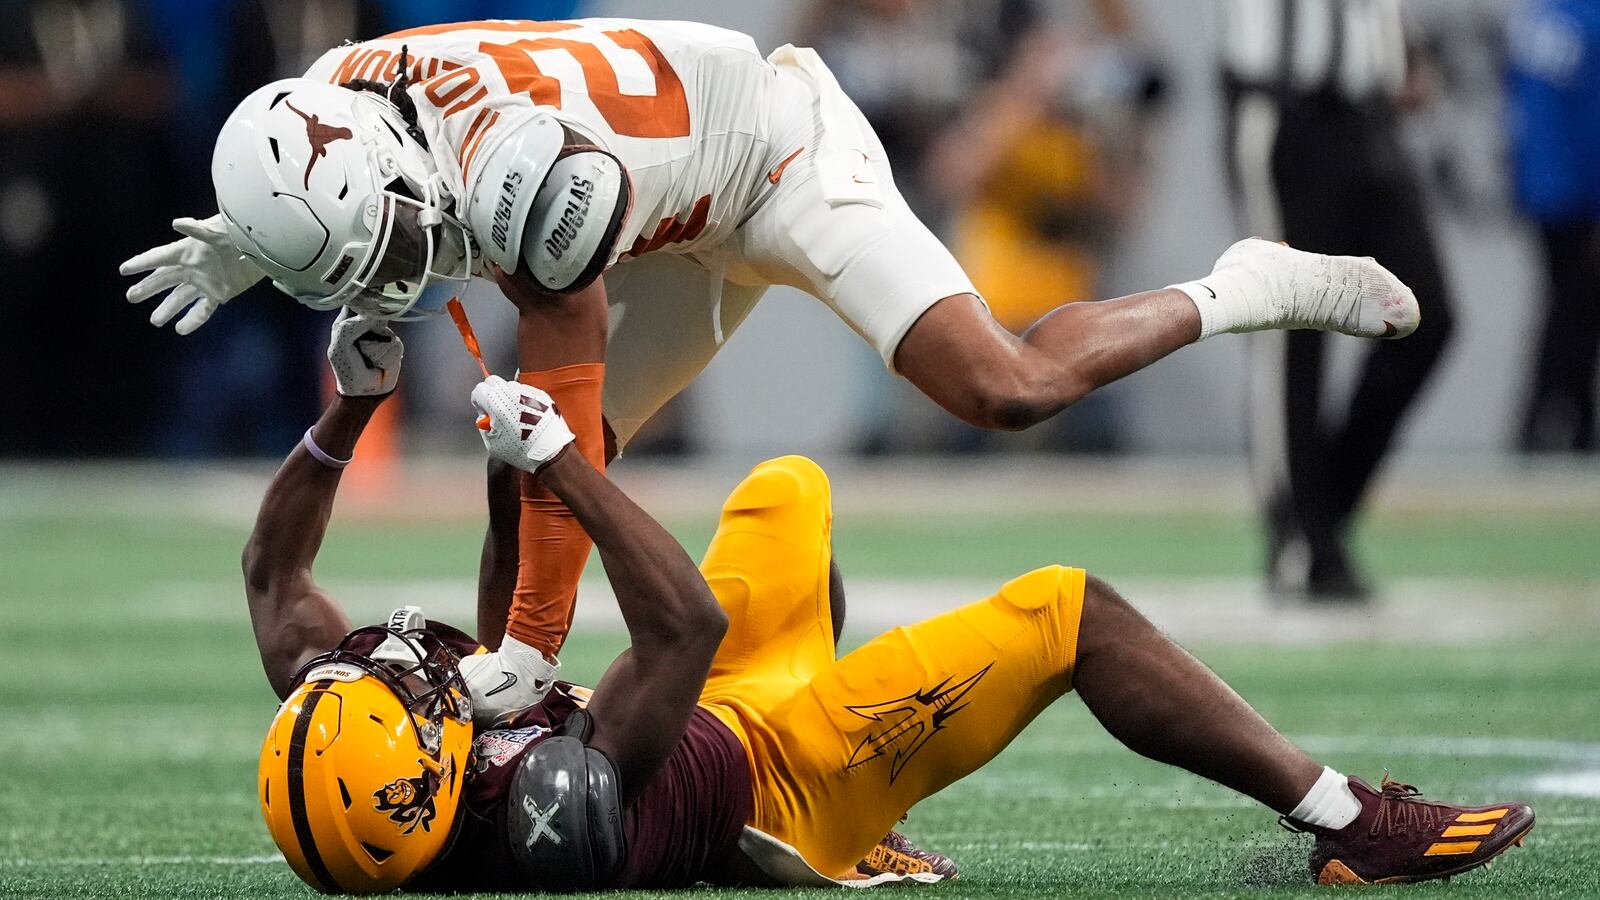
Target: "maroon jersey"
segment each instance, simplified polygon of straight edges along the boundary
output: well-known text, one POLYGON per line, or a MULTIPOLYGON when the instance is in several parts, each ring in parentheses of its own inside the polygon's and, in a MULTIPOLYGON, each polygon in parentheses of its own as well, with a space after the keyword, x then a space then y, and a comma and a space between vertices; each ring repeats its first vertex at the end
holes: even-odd
MULTIPOLYGON (((612 888, 672 888, 719 880, 719 868, 734 855, 738 837, 753 813, 752 787, 744 748, 735 736, 707 710, 697 708, 675 750, 624 814, 626 857, 612 888)), ((483 731, 475 736, 473 762, 467 774, 459 831, 446 854, 407 889, 439 892, 524 890, 511 860, 506 829, 506 812, 513 778, 526 752, 555 733, 572 713, 587 704, 588 689, 558 681, 541 703, 519 715, 505 727, 483 731)), ((430 622, 428 628, 460 653, 476 652, 478 645, 458 630, 430 622)))

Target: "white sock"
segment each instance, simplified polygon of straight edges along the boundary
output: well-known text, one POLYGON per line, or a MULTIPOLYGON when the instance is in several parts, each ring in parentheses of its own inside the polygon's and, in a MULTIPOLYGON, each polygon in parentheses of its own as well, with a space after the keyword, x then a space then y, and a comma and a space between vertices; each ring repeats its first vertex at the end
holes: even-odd
POLYGON ((1200 312, 1200 340, 1224 333, 1243 333, 1281 327, 1286 303, 1285 293, 1299 268, 1315 263, 1317 256, 1290 250, 1262 240, 1238 241, 1218 258, 1210 274, 1200 279, 1169 285, 1168 290, 1183 290, 1200 312))
POLYGON ((1310 825, 1332 830, 1342 829, 1355 820, 1361 809, 1359 802, 1349 787, 1347 777, 1325 765, 1323 772, 1301 801, 1288 815, 1290 819, 1310 825))
POLYGON ((1171 285, 1167 288, 1185 293, 1196 304, 1201 320, 1200 339, 1223 333, 1259 330, 1268 324, 1274 313, 1268 294, 1260 279, 1236 266, 1214 271, 1202 279, 1171 285))

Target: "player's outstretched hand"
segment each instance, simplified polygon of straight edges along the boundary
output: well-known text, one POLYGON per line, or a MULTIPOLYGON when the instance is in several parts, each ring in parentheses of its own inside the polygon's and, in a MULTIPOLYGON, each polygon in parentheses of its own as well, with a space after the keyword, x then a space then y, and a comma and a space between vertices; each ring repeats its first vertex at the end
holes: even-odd
POLYGON ((130 303, 138 303, 171 289, 149 318, 152 324, 160 328, 187 308, 187 312, 174 328, 179 335, 187 335, 206 322, 216 309, 263 278, 265 274, 237 251, 228 235, 220 214, 204 220, 181 218, 173 220, 173 229, 185 236, 180 240, 148 250, 122 263, 118 270, 125 276, 147 272, 151 273, 127 290, 126 296, 130 303))
POLYGON ((333 326, 327 356, 335 376, 338 393, 348 397, 373 397, 387 395, 395 389, 403 358, 404 344, 384 319, 354 312, 346 306, 339 314, 333 326))
POLYGON ((493 457, 522 470, 535 473, 562 454, 574 442, 574 436, 547 393, 534 387, 516 382, 509 382, 498 376, 491 376, 474 388, 470 399, 480 414, 478 426, 487 451, 493 457))

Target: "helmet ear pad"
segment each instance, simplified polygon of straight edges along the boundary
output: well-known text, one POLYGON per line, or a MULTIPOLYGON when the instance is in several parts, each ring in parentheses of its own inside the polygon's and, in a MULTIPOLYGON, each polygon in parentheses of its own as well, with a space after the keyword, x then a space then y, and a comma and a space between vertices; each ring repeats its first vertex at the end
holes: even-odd
POLYGON ((616 155, 588 143, 563 146, 539 187, 522 234, 520 259, 540 288, 557 294, 579 291, 593 283, 606 268, 631 207, 633 194, 630 175, 616 155))

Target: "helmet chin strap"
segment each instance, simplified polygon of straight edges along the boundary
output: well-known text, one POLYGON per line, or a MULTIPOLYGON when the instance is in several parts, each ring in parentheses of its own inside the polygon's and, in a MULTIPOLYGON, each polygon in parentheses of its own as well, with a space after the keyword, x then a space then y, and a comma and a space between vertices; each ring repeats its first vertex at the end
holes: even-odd
MULTIPOLYGON (((391 633, 382 643, 369 654, 369 658, 379 662, 409 665, 414 664, 425 656, 409 640, 398 635, 391 633)), ((419 606, 403 606, 392 612, 384 624, 393 631, 403 633, 424 628, 426 624, 426 619, 419 606)))

